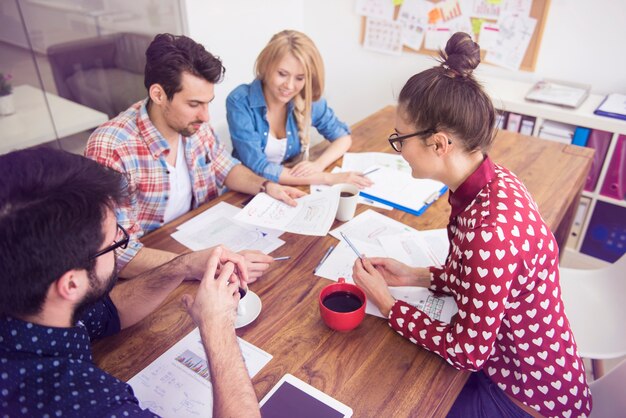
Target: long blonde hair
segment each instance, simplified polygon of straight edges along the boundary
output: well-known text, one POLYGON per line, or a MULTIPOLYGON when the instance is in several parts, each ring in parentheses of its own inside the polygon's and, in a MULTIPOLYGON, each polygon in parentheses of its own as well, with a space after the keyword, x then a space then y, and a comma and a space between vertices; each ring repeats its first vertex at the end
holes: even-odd
POLYGON ((324 87, 324 66, 320 53, 311 39, 303 33, 293 30, 284 30, 274 35, 258 56, 255 65, 256 77, 263 81, 277 67, 279 62, 290 52, 303 66, 305 73, 305 80, 304 87, 299 94, 294 97, 294 113, 301 145, 304 153, 303 159, 308 161, 309 155, 311 116, 312 102, 319 100, 322 95, 324 87))

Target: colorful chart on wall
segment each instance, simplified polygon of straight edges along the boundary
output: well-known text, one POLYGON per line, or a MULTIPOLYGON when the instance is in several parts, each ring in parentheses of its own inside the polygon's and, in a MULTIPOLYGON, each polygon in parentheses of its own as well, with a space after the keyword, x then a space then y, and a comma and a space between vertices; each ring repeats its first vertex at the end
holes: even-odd
POLYGON ((475 41, 481 45, 481 61, 514 70, 534 71, 549 8, 550 0, 356 0, 356 13, 362 16, 361 42, 366 49, 381 53, 398 55, 404 52, 413 52, 436 55, 440 49, 444 49, 447 41, 454 33, 460 31, 470 33, 475 41))

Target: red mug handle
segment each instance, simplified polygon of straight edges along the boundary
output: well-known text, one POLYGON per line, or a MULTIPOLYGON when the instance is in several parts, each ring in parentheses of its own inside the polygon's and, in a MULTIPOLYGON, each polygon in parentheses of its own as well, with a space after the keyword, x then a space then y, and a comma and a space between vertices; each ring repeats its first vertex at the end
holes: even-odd
POLYGON ((338 283, 345 283, 346 279, 345 281, 345 278, 341 277, 338 279, 338 283))

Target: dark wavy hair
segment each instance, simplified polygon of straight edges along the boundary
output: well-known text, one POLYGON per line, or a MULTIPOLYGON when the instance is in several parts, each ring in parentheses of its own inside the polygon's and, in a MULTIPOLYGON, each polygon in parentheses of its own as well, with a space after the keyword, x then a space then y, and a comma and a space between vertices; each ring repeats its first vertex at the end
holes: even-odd
POLYGON ((82 269, 92 272, 96 261, 89 258, 104 244, 103 223, 108 210, 127 200, 126 181, 121 174, 84 157, 57 150, 42 147, 35 149, 16 151, 0 157, 0 317, 33 315, 40 312, 50 285, 68 271, 75 269, 82 269))
POLYGON ((402 89, 399 98, 399 105, 408 118, 407 122, 412 122, 417 129, 432 129, 438 131, 446 130, 463 144, 467 151, 481 150, 485 154, 494 141, 495 111, 491 100, 471 73, 480 64, 480 48, 467 33, 457 32, 448 41, 444 51, 440 51, 440 65, 419 73, 411 77, 402 89))
POLYGON ((148 90, 152 84, 159 84, 164 90, 168 99, 172 100, 174 94, 182 90, 181 82, 182 74, 186 72, 192 75, 203 78, 213 84, 220 83, 226 71, 220 59, 209 52, 200 44, 188 37, 182 35, 178 36, 166 33, 156 35, 146 51, 146 63, 144 75, 144 85, 148 90))

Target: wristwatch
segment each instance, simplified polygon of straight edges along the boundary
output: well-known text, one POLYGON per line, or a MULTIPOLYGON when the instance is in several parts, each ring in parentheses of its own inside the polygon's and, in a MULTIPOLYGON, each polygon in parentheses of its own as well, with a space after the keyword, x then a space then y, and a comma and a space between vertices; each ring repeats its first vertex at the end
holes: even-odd
POLYGON ((261 193, 266 192, 267 186, 267 184, 271 181, 269 180, 265 180, 261 185, 259 193, 261 193))

